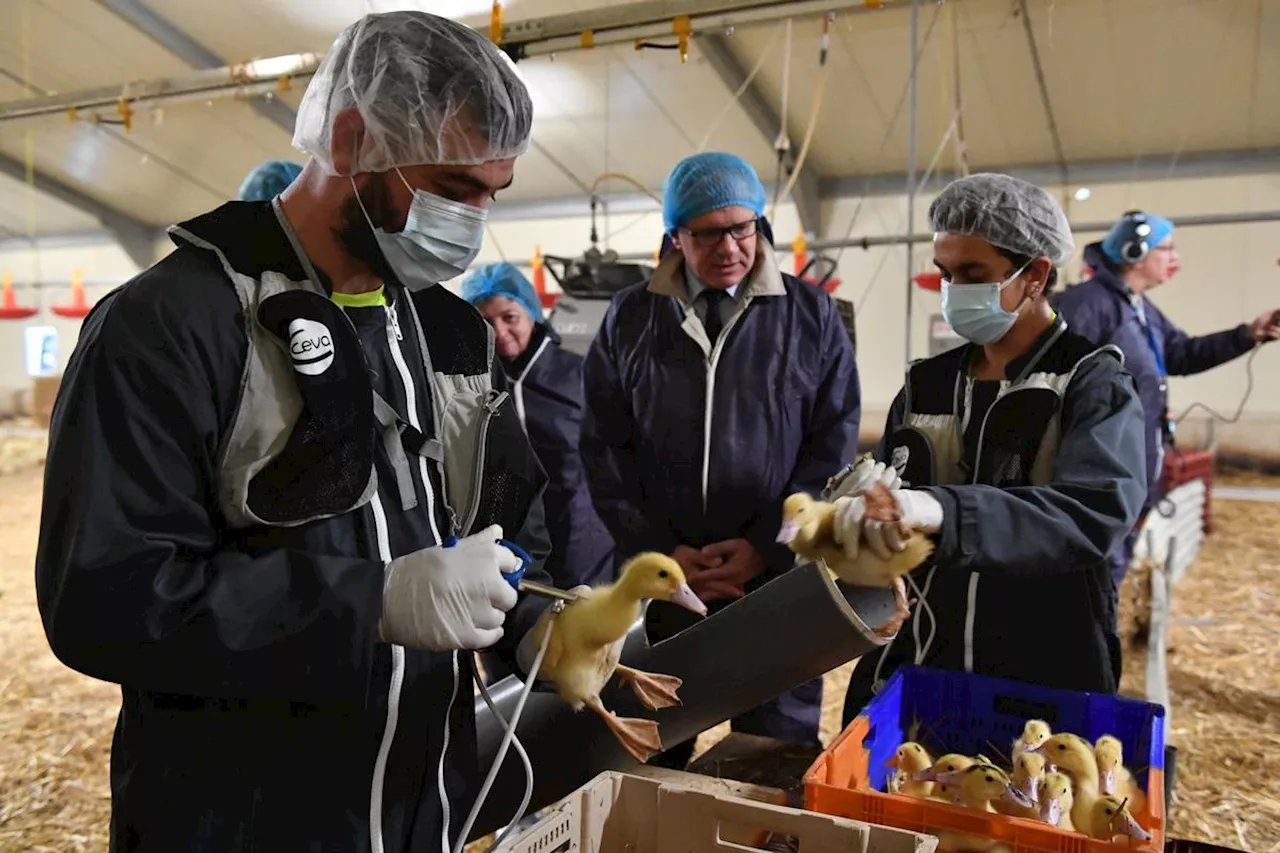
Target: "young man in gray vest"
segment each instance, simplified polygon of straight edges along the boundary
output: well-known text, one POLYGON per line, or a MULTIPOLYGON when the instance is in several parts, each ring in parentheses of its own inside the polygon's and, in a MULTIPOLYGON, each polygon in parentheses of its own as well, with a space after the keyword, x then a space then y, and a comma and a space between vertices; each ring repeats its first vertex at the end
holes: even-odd
MULTIPOLYGON (((1044 298, 1075 245, 1062 207, 1044 190, 1006 175, 978 173, 949 184, 929 207, 935 263, 943 276, 942 311, 947 321, 968 344, 909 366, 905 386, 892 405, 875 458, 893 467, 902 480, 893 491, 904 527, 933 535, 937 546, 932 559, 913 574, 920 599, 910 620, 883 651, 864 656, 856 667, 846 699, 846 722, 858 713, 880 683, 905 662, 1081 691, 1115 692, 1121 674, 1116 619, 1117 598, 1106 560, 1135 522, 1146 494, 1143 416, 1133 379, 1124 369, 1121 351, 1074 335, 1044 298)), ((872 478, 858 470, 838 486, 836 536, 851 552, 867 546, 883 557, 903 547, 902 528, 865 519, 865 499, 856 494, 872 478)))
POLYGON ((366 16, 341 34, 308 87, 299 110, 294 144, 311 158, 292 186, 270 202, 235 202, 170 229, 177 251, 102 300, 88 318, 65 375, 51 430, 36 587, 47 636, 58 658, 83 673, 122 684, 123 703, 112 752, 113 851, 347 850, 389 852, 451 849, 478 788, 471 650, 491 648, 511 658, 545 605, 521 598, 502 576, 522 562, 507 542, 532 556, 528 576, 542 581, 547 545, 540 500, 544 479, 505 388, 489 327, 471 307, 435 283, 461 273, 479 250, 490 196, 510 183, 515 159, 529 143, 532 101, 505 58, 484 38, 449 20, 414 11, 366 16))

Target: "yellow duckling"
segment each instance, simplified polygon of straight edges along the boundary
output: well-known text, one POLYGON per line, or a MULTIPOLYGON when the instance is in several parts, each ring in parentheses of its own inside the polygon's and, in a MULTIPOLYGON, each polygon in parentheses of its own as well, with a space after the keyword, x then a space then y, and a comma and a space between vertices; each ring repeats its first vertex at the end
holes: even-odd
POLYGON ((1145 794, 1136 783, 1123 762, 1123 746, 1118 739, 1110 735, 1104 735, 1095 742, 1094 751, 1099 773, 1099 790, 1100 794, 1127 798, 1131 808, 1141 812, 1145 807, 1145 794))
POLYGON ((662 749, 657 723, 646 719, 620 718, 605 708, 598 695, 616 671, 646 707, 654 710, 679 704, 676 692, 682 682, 674 676, 647 673, 619 665, 620 641, 640 616, 643 599, 668 600, 703 616, 707 609, 688 585, 679 564, 663 554, 643 553, 630 560, 623 568, 617 583, 593 588, 568 605, 551 621, 551 612, 544 613, 534 629, 541 644, 550 624, 553 632, 538 676, 555 684, 560 696, 577 711, 586 706, 598 713, 632 756, 642 763, 662 749))
POLYGON ((935 761, 930 768, 913 773, 913 779, 917 781, 927 781, 935 783, 930 795, 933 799, 951 803, 960 803, 958 786, 943 784, 940 780, 940 776, 955 774, 968 769, 976 763, 974 759, 960 754, 946 754, 935 761))
POLYGON ((1110 842, 1117 836, 1144 841, 1150 840, 1151 835, 1139 825, 1129 810, 1127 802, 1112 796, 1101 796, 1092 806, 1088 823, 1084 825, 1086 834, 1095 839, 1110 842))
POLYGON ((1040 819, 1051 826, 1070 831, 1076 830, 1071 815, 1074 800, 1071 779, 1064 774, 1055 772, 1046 774, 1040 785, 1038 800, 1040 819))
POLYGON ((886 763, 886 767, 894 768, 898 771, 891 777, 889 787, 891 793, 900 793, 926 797, 931 795, 934 785, 931 781, 915 779, 915 775, 932 767, 933 761, 923 746, 914 742, 904 742, 886 763))
POLYGON ((1025 806, 1006 797, 995 803, 995 807, 1003 814, 1034 819, 1039 817, 1038 804, 1039 788, 1045 775, 1046 762, 1043 756, 1033 752, 1022 752, 1013 759, 1012 783, 1033 805, 1025 806))
POLYGON ((1074 785, 1074 800, 1070 818, 1076 827, 1089 827, 1090 814, 1099 797, 1099 774, 1092 746, 1085 740, 1073 734, 1062 733, 1051 736, 1037 751, 1071 779, 1074 785))
POLYGON ((1044 720, 1033 719, 1026 722, 1021 736, 1013 743, 1012 758, 1015 759, 1024 752, 1038 749, 1041 745, 1051 737, 1052 732, 1048 724, 1044 720))
MULTIPOLYGON (((905 549, 892 555, 889 560, 883 560, 868 548, 860 548, 856 558, 850 559, 841 545, 834 540, 835 504, 815 500, 807 493, 795 493, 785 499, 783 505, 783 522, 777 540, 805 559, 822 561, 833 576, 850 585, 893 588, 897 607, 896 614, 875 632, 883 636, 893 636, 909 616, 910 611, 903 577, 924 562, 933 552, 933 543, 922 534, 916 533, 907 540, 905 549)), ((884 521, 896 521, 897 505, 885 487, 878 484, 862 494, 867 502, 867 516, 884 521)))
MULTIPOLYGON (((1033 803, 1021 793, 1003 771, 989 763, 977 762, 963 771, 940 775, 939 781, 958 787, 960 803, 972 809, 989 813, 995 812, 992 802, 996 800, 1007 800, 1029 809, 1033 803)), ((992 853, 996 850, 1009 848, 995 839, 978 837, 956 832, 939 831, 939 848, 960 853, 992 853)))

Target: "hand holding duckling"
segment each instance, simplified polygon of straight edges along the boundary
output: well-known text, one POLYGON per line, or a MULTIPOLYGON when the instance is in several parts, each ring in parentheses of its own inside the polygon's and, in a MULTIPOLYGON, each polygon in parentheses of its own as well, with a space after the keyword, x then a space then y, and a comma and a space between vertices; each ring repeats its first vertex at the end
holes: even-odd
POLYGON ((877 482, 863 497, 838 499, 834 504, 815 500, 805 493, 796 493, 785 499, 783 507, 783 524, 777 539, 803 558, 822 561, 835 577, 850 585, 893 588, 897 607, 894 616, 875 631, 882 636, 893 636, 911 614, 903 577, 927 560, 933 550, 933 544, 924 535, 912 534, 900 549, 883 558, 871 549, 858 549, 857 532, 849 531, 850 538, 842 538, 840 516, 842 511, 856 502, 865 516, 893 520, 896 505, 887 489, 877 482))
POLYGON ((526 640, 540 646, 550 630, 547 650, 538 677, 554 683, 560 696, 577 711, 588 706, 600 716, 631 755, 642 763, 663 749, 656 722, 647 719, 620 718, 604 707, 599 695, 616 671, 644 705, 653 710, 680 704, 676 691, 683 682, 674 676, 647 673, 618 664, 624 638, 641 614, 641 602, 645 599, 664 599, 704 616, 707 609, 690 588, 678 563, 663 554, 645 553, 632 558, 623 568, 617 583, 585 590, 559 613, 545 612, 526 640))

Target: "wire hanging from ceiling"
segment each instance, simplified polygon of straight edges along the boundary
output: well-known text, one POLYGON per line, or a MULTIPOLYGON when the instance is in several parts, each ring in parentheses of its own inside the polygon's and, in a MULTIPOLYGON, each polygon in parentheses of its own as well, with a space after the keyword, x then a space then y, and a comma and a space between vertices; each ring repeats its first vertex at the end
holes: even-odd
POLYGON ((775 197, 773 208, 775 215, 778 201, 787 199, 798 180, 810 149, 820 113, 827 74, 827 60, 829 53, 829 28, 835 13, 828 13, 822 17, 822 32, 820 44, 819 67, 809 118, 800 152, 792 167, 790 177, 779 198, 775 197))
POLYGON ((772 53, 783 31, 781 23, 774 31, 770 40, 754 66, 734 92, 732 96, 724 105, 705 133, 698 147, 699 152, 705 151, 711 137, 723 122, 733 107, 740 99, 750 86, 772 53))

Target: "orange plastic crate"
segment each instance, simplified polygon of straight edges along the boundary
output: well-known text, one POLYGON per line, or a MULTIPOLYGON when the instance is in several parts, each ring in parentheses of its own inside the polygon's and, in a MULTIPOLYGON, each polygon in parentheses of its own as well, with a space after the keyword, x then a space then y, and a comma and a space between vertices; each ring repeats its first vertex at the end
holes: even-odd
POLYGON ((813 811, 933 835, 949 830, 992 839, 1010 846, 1014 853, 1162 853, 1165 837, 1164 770, 1153 767, 1147 771, 1147 799, 1144 809, 1133 812, 1136 819, 1153 837, 1148 842, 1112 843, 1095 840, 1079 833, 1060 830, 1038 821, 988 813, 904 794, 888 794, 875 790, 870 783, 870 754, 865 745, 871 728, 869 716, 857 717, 804 775, 805 807, 813 811))

